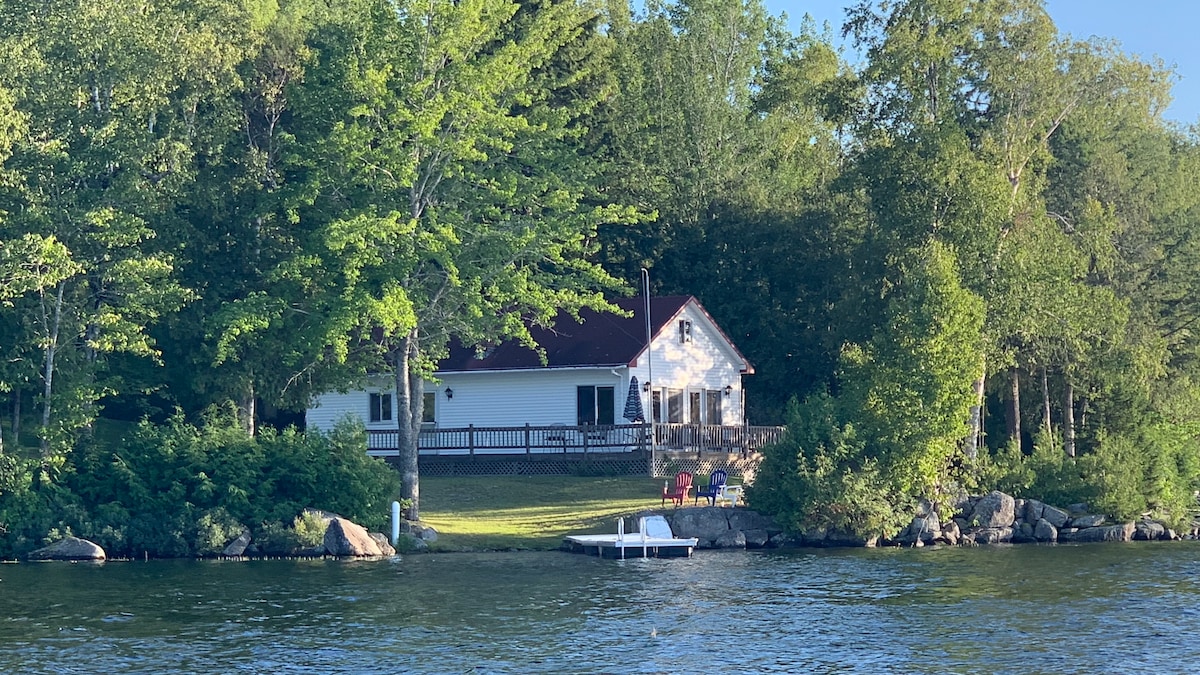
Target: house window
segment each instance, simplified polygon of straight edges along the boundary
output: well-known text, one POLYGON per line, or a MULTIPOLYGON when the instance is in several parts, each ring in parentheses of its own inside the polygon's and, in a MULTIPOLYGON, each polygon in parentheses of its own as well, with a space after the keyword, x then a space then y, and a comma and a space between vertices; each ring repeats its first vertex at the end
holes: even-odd
POLYGON ((423 392, 423 399, 422 422, 422 426, 434 426, 436 421, 435 412, 435 408, 437 397, 437 392, 423 392))
POLYGON ((577 425, 591 424, 610 425, 615 424, 615 388, 610 386, 577 386, 577 425))
POLYGON ((692 322, 688 320, 680 320, 678 324, 679 328, 680 343, 692 343, 692 322))
POLYGON ((702 424, 702 392, 698 391, 689 392, 689 423, 694 424, 702 424))
POLYGON ((660 423, 664 421, 663 415, 662 398, 662 391, 657 389, 652 392, 652 420, 655 422, 660 423))
POLYGON ((683 423, 684 419, 684 392, 680 389, 668 389, 667 392, 668 423, 683 423))
POLYGON ((722 425, 723 391, 708 390, 706 393, 706 416, 707 424, 712 425, 722 425))
POLYGON ((369 396, 369 421, 373 423, 392 420, 392 395, 389 393, 371 393, 369 396))

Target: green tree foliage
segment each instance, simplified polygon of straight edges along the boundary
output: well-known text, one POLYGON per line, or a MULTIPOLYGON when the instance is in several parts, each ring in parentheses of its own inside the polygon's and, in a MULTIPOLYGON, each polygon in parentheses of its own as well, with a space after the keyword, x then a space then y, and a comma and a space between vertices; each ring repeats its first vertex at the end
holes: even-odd
MULTIPOLYGON (((394 373, 404 453, 403 494, 420 514, 415 447, 424 381, 451 342, 530 341, 529 327, 605 301, 649 267, 656 292, 696 294, 756 367, 747 402, 754 422, 788 421, 793 434, 769 456, 754 498, 796 526, 886 533, 919 498, 937 499, 953 480, 981 488, 1002 486, 1049 500, 1082 499, 1118 515, 1151 512, 1173 520, 1186 518, 1199 485, 1194 412, 1200 374, 1200 201, 1197 138, 1161 120, 1171 73, 1100 40, 1077 43, 1060 35, 1040 0, 859 0, 849 6, 845 28, 867 57, 853 68, 810 21, 793 34, 757 0, 682 0, 636 4, 582 0, 465 0, 461 2, 266 0, 170 0, 156 3, 0 0, 0 498, 6 523, 24 523, 15 551, 54 530, 94 533, 124 551, 207 552, 248 517, 286 548, 296 505, 313 499, 317 445, 258 425, 281 410, 296 415, 319 392, 357 386, 368 373, 394 373), (96 434, 101 416, 152 419, 164 429, 123 444, 96 434), (287 471, 264 476, 276 491, 258 494, 243 479, 267 453, 287 471), (174 413, 196 425, 213 405, 237 417, 191 431, 174 413), (257 499, 276 499, 280 512, 258 513, 257 499)), ((369 481, 351 506, 377 503, 385 484, 369 481)))
POLYGON ((892 291, 887 305, 885 328, 864 345, 849 345, 845 348, 837 398, 822 395, 790 414, 788 436, 780 445, 768 449, 761 484, 749 495, 755 504, 787 516, 794 527, 806 523, 866 537, 894 534, 908 513, 906 509, 924 497, 944 502, 952 481, 951 471, 965 430, 973 398, 972 383, 982 347, 979 337, 983 316, 982 300, 961 286, 952 254, 936 243, 913 253, 903 266, 906 280, 892 291))
POLYGON ((9 557, 42 545, 42 538, 50 529, 92 539, 113 556, 155 555, 172 557, 211 554, 247 527, 257 534, 275 523, 291 524, 303 509, 311 507, 337 513, 377 531, 385 527, 389 502, 399 494, 398 476, 383 463, 366 455, 362 428, 340 427, 328 436, 266 430, 253 439, 244 434, 233 410, 210 414, 203 426, 191 426, 178 417, 163 425, 142 424, 117 447, 96 443, 81 444, 69 457, 73 469, 57 486, 40 485, 0 494, 0 556, 9 557))
POLYGON ((454 4, 415 4, 393 14, 392 5, 365 4, 327 26, 344 40, 326 51, 317 76, 334 76, 348 88, 347 107, 313 152, 328 161, 329 174, 315 177, 310 189, 322 193, 315 206, 335 215, 320 227, 322 266, 338 275, 321 296, 328 345, 341 356, 368 337, 384 346, 379 362, 395 374, 402 472, 410 519, 419 514, 416 436, 422 416, 422 382, 453 337, 469 344, 513 338, 532 345, 528 327, 551 322, 558 311, 608 307, 599 291, 620 284, 587 257, 598 225, 630 218, 633 212, 617 206, 585 204, 591 189, 572 123, 597 101, 576 95, 575 83, 588 74, 554 72, 558 54, 582 39, 602 40, 594 31, 595 10, 569 1, 530 6, 515 20, 518 5, 500 0, 454 4))

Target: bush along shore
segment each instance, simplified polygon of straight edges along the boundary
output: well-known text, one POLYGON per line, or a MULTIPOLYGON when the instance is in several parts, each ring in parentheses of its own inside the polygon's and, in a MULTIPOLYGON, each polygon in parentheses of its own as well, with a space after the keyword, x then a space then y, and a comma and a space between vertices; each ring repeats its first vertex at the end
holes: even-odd
MULTIPOLYGON (((338 515, 314 509, 307 509, 296 520, 293 528, 284 536, 272 531, 261 531, 257 537, 247 528, 227 542, 219 553, 207 557, 231 559, 319 557, 381 558, 395 555, 397 550, 383 533, 370 532, 361 525, 338 515), (320 532, 319 537, 312 537, 314 532, 320 532)), ((26 559, 30 561, 104 561, 109 557, 100 545, 82 538, 68 536, 27 554, 26 559)), ((432 527, 409 521, 402 521, 400 535, 397 544, 403 552, 427 550, 429 543, 437 540, 437 532, 432 527)))
POLYGON ((803 532, 796 537, 795 544, 811 546, 870 546, 885 545, 922 546, 931 544, 960 545, 965 546, 1010 543, 1080 543, 1089 542, 1171 540, 1197 537, 1195 529, 1183 536, 1165 523, 1146 517, 1134 522, 1110 522, 1105 515, 1090 513, 1086 504, 1076 504, 1061 508, 1030 499, 1019 499, 999 491, 994 491, 985 495, 965 497, 954 505, 953 516, 944 522, 929 502, 923 501, 909 524, 894 537, 862 537, 818 529, 803 532))
MULTIPOLYGON (((954 516, 943 521, 929 502, 922 502, 909 524, 893 537, 865 537, 832 529, 812 529, 794 533, 785 532, 772 518, 749 509, 732 509, 716 507, 688 507, 664 511, 650 511, 638 515, 656 514, 666 516, 676 537, 698 539, 697 549, 768 548, 791 546, 810 547, 849 547, 950 545, 955 546, 1019 543, 1072 543, 1196 539, 1196 528, 1181 534, 1163 522, 1147 518, 1132 522, 1111 522, 1105 515, 1089 513, 1085 504, 1074 504, 1064 509, 1032 499, 1018 499, 997 490, 985 495, 965 497, 954 506, 954 516)), ((636 527, 636 516, 625 528, 636 527)))

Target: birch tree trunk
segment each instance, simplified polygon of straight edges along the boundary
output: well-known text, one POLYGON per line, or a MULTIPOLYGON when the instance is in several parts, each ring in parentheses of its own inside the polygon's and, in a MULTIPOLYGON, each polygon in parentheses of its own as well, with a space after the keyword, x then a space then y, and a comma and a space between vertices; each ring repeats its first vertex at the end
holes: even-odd
MULTIPOLYGON (((401 496, 410 502, 405 516, 408 520, 419 521, 419 492, 418 451, 420 415, 419 403, 414 405, 414 397, 419 401, 422 396, 413 394, 415 376, 410 372, 419 352, 418 332, 414 327, 403 339, 399 348, 394 355, 394 374, 396 393, 396 412, 398 435, 398 463, 401 474, 401 496)), ((422 385, 418 381, 415 388, 420 389, 422 385)))
POLYGON ((253 378, 247 385, 238 406, 241 425, 248 437, 254 438, 256 432, 256 417, 257 413, 256 404, 256 391, 254 385, 253 378))
POLYGON ((43 385, 42 436, 40 446, 42 455, 46 456, 49 452, 49 433, 52 410, 51 399, 53 391, 53 381, 59 334, 61 324, 63 301, 66 284, 64 280, 58 284, 55 296, 55 302, 51 319, 47 314, 44 294, 42 300, 42 310, 43 322, 47 330, 43 371, 43 385))
POLYGON ((1064 449, 1067 457, 1076 457, 1075 434, 1074 403, 1074 397, 1073 386, 1069 379, 1066 379, 1064 389, 1064 418, 1063 422, 1064 426, 1064 449))
POLYGON ((972 384, 975 398, 975 402, 970 409, 969 431, 964 443, 964 449, 968 458, 973 460, 977 459, 982 431, 982 415, 986 377, 986 366, 981 363, 980 375, 972 384))
POLYGON ((1043 403, 1043 415, 1042 426, 1046 432, 1050 432, 1052 423, 1051 414, 1051 409, 1050 396, 1048 386, 1048 378, 1047 369, 1044 365, 1041 370, 1041 379, 1043 403))

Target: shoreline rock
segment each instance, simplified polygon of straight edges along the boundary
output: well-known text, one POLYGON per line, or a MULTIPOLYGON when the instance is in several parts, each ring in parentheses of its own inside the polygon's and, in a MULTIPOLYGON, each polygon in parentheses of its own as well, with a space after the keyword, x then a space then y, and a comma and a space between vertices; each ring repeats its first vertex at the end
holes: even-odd
POLYGON ((90 541, 71 536, 68 536, 45 547, 32 551, 26 556, 29 561, 76 561, 101 562, 107 559, 106 553, 100 546, 90 541))
MULTIPOLYGON (((1164 523, 1144 517, 1136 522, 1113 523, 1103 514, 1089 513, 1085 504, 1073 504, 1063 509, 1032 499, 1016 499, 997 490, 985 495, 964 497, 955 502, 956 514, 938 529, 937 513, 923 500, 909 525, 894 536, 883 540, 882 545, 918 547, 933 544, 972 546, 976 545, 1034 543, 1075 543, 1178 540, 1182 538, 1164 523)), ((820 530, 803 532, 795 543, 801 546, 871 546, 876 544, 856 537, 836 536, 820 530)))

